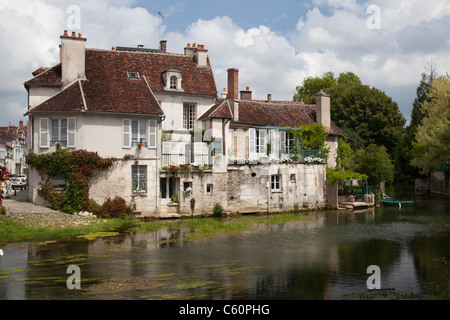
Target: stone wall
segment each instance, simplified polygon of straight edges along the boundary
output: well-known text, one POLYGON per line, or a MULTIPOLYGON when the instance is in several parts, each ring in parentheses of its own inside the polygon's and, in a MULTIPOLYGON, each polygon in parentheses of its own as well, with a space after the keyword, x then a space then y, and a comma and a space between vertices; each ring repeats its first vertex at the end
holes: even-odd
POLYGON ((426 190, 435 193, 450 195, 450 182, 446 179, 444 171, 435 171, 429 177, 421 178, 415 180, 415 190, 426 190))

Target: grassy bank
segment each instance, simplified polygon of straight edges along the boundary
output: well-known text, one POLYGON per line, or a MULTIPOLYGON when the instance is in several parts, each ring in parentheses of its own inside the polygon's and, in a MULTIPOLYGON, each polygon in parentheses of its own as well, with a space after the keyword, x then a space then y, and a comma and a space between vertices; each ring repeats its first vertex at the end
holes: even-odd
POLYGON ((189 229, 193 232, 188 234, 186 240, 198 240, 225 235, 231 235, 238 234, 245 231, 255 229, 262 224, 269 224, 284 223, 292 221, 309 221, 316 220, 315 215, 284 213, 279 213, 281 214, 242 216, 220 219, 209 217, 203 217, 184 219, 173 221, 157 220, 140 225, 134 228, 135 231, 153 231, 165 228, 168 229, 189 229))
POLYGON ((15 242, 38 241, 43 241, 54 240, 66 237, 71 238, 91 233, 113 231, 120 231, 129 230, 138 232, 151 231, 162 229, 188 229, 192 231, 188 235, 186 240, 200 240, 225 235, 232 235, 257 228, 261 224, 283 223, 302 220, 307 221, 316 220, 315 215, 284 213, 279 214, 263 215, 240 216, 229 218, 200 217, 174 220, 156 220, 149 222, 141 222, 137 219, 132 218, 126 219, 103 219, 97 223, 86 226, 79 226, 51 227, 47 226, 41 227, 34 227, 30 224, 27 224, 15 219, 2 219, 0 222, 0 244, 15 242))
POLYGON ((134 223, 138 220, 134 219, 108 219, 103 222, 86 226, 68 226, 64 228, 50 228, 46 227, 32 228, 21 222, 11 219, 5 219, 1 221, 0 228, 0 244, 4 243, 32 241, 53 240, 65 237, 74 237, 94 232, 110 231, 115 230, 121 230, 129 228, 134 223))

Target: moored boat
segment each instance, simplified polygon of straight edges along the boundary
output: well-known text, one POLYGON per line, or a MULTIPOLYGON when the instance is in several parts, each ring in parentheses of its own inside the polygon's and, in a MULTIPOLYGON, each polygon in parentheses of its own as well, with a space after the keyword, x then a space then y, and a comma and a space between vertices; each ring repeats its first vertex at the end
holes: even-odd
POLYGON ((388 206, 395 206, 399 207, 404 206, 410 206, 414 205, 414 201, 409 201, 393 199, 382 199, 381 201, 383 205, 388 206))

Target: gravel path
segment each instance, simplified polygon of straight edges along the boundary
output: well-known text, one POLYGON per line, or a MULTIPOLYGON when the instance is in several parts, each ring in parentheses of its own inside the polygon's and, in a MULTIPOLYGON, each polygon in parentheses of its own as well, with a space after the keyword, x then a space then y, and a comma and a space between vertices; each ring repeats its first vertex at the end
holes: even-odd
POLYGON ((94 224, 102 223, 104 219, 99 219, 68 214, 56 211, 43 206, 33 204, 28 201, 28 190, 21 191, 17 191, 16 195, 13 194, 9 199, 7 198, 3 199, 3 206, 5 207, 7 214, 6 216, 0 216, 0 220, 9 218, 23 223, 27 226, 33 228, 45 227, 50 228, 64 228, 74 226, 84 226, 94 224))

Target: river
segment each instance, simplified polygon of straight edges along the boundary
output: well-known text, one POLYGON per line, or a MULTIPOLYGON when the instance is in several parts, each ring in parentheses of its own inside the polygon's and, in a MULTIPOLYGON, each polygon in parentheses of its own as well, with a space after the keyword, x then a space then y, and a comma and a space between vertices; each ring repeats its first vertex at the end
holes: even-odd
POLYGON ((2 247, 4 255, 0 257, 0 299, 32 300, 39 299, 73 299, 82 300, 105 299, 194 299, 198 300, 249 299, 293 299, 304 300, 309 299, 332 300, 367 291, 368 267, 374 265, 379 267, 380 287, 406 293, 419 292, 425 283, 442 281, 442 274, 432 268, 435 259, 450 258, 450 198, 404 191, 393 195, 406 200, 415 200, 414 208, 374 208, 352 212, 314 212, 316 220, 261 225, 256 229, 239 234, 195 241, 186 241, 185 237, 189 230, 163 230, 148 232, 127 232, 114 237, 98 238, 94 240, 78 239, 65 239, 50 243, 31 242, 7 244, 2 247), (80 289, 68 287, 68 278, 73 276, 69 283, 74 285, 79 278, 80 289), (77 266, 79 273, 68 272, 68 266, 77 266))

